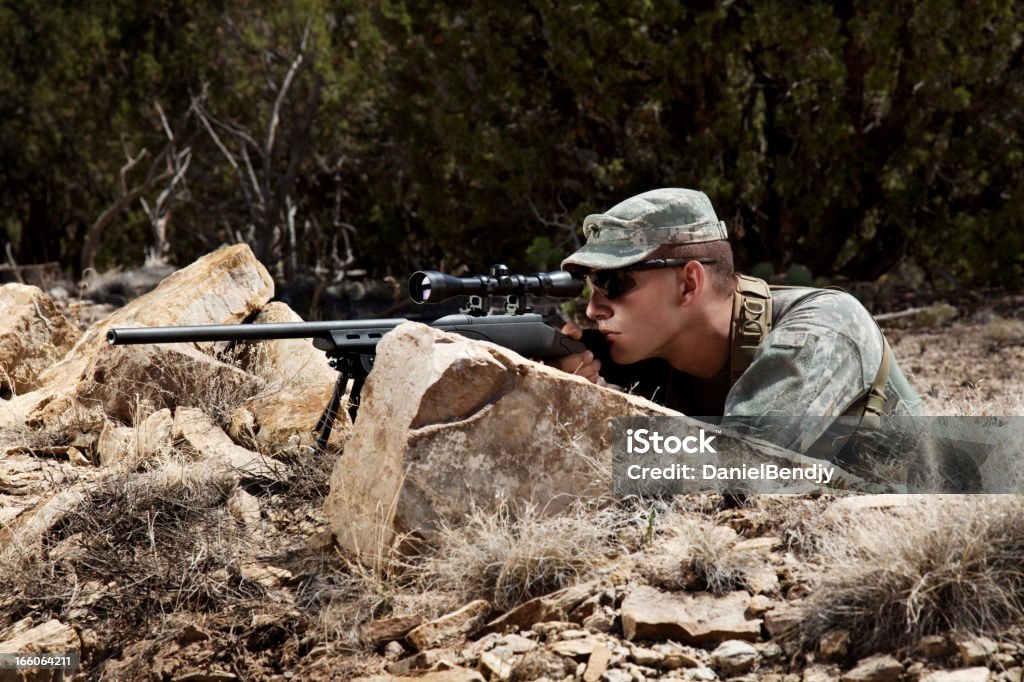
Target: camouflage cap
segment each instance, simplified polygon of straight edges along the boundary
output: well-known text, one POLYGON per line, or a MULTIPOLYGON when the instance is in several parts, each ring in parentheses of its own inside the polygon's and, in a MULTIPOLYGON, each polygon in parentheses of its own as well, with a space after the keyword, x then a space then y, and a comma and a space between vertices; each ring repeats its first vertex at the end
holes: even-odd
POLYGON ((623 201, 604 213, 590 215, 585 218, 583 228, 587 243, 561 263, 561 268, 568 269, 573 267, 592 270, 622 268, 647 259, 660 247, 667 244, 696 243, 727 239, 724 222, 719 221, 708 197, 701 191, 678 188, 663 188, 646 192, 623 201))

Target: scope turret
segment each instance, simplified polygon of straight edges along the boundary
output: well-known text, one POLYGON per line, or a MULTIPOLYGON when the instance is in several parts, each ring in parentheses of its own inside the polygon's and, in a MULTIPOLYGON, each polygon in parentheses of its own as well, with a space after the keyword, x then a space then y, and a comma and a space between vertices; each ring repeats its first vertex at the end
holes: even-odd
POLYGON ((583 280, 575 278, 568 271, 555 271, 525 275, 508 273, 507 266, 497 265, 492 267, 491 275, 476 275, 468 277, 458 277, 435 271, 417 271, 410 277, 408 288, 410 297, 415 303, 438 302, 458 295, 495 296, 518 296, 531 295, 570 298, 580 295, 584 286, 583 280))

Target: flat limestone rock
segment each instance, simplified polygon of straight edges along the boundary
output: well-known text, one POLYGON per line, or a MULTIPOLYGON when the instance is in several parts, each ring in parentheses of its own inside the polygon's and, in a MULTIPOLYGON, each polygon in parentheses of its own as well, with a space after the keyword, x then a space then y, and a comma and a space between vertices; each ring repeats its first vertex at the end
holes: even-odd
POLYGON ((174 436, 185 441, 203 458, 223 463, 245 475, 273 480, 280 480, 284 473, 284 465, 272 458, 253 452, 235 444, 225 432, 207 415, 201 409, 180 407, 175 412, 173 427, 174 436))
POLYGON ((451 669, 434 671, 419 675, 400 676, 380 675, 356 678, 353 682, 484 682, 484 678, 480 672, 460 667, 456 667, 451 669))
POLYGON ((728 640, 759 641, 761 632, 761 620, 745 615, 751 597, 746 591, 738 591, 719 597, 706 593, 670 593, 646 586, 638 586, 627 595, 621 607, 621 621, 626 640, 674 641, 682 644, 698 646, 721 643, 728 640))
POLYGON ((411 532, 430 542, 442 521, 459 522, 476 506, 491 507, 502 501, 514 506, 533 502, 554 515, 578 497, 595 498, 611 491, 611 416, 678 415, 644 399, 595 386, 583 379, 531 361, 502 347, 442 332, 422 324, 408 322, 399 326, 381 339, 373 369, 364 388, 362 404, 352 435, 334 470, 325 510, 340 546, 369 562, 382 545, 389 546, 396 534, 411 532))
POLYGON ((15 653, 22 654, 45 653, 60 653, 64 654, 79 653, 81 649, 81 642, 74 628, 55 619, 51 619, 16 636, 0 643, 0 653, 15 653))
POLYGON ((481 634, 512 632, 520 630, 528 630, 535 624, 541 622, 564 621, 568 619, 568 613, 585 600, 597 589, 599 582, 595 580, 584 584, 567 587, 550 594, 534 598, 514 608, 489 623, 481 630, 481 634))
POLYGON ((924 677, 922 682, 986 682, 993 678, 988 668, 983 666, 974 666, 976 667, 963 668, 947 671, 940 671, 934 672, 924 677))
POLYGON ((904 669, 901 663, 892 656, 885 654, 880 654, 859 661, 855 667, 841 676, 841 682, 895 682, 903 677, 904 669))
POLYGON ((404 638, 413 629, 423 624, 425 618, 421 615, 415 614, 409 616, 375 619, 363 625, 360 629, 361 638, 375 646, 404 638))
POLYGON ((420 625, 411 630, 406 637, 407 641, 419 651, 435 648, 447 640, 472 632, 480 626, 490 609, 489 603, 484 600, 476 600, 455 611, 439 618, 420 625))

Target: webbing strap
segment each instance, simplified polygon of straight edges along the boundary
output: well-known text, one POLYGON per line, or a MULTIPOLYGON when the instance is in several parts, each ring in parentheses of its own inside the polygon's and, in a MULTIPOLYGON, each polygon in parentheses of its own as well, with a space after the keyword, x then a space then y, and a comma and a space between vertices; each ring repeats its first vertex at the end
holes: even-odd
POLYGON ((883 351, 881 363, 867 395, 861 424, 866 428, 878 430, 882 427, 880 420, 887 397, 885 390, 886 383, 889 375, 892 353, 891 349, 883 333, 883 351))
POLYGON ((772 305, 771 292, 767 283, 757 278, 737 274, 737 287, 733 299, 733 311, 730 337, 732 349, 730 361, 730 386, 734 385, 752 362, 758 346, 771 330, 772 318, 772 305))

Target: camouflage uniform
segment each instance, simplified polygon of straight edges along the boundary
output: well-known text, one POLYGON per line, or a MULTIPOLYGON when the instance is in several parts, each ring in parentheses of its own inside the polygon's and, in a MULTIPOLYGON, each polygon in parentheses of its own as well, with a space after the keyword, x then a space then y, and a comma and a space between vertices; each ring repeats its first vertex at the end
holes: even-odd
MULTIPOLYGON (((761 343, 752 363, 730 390, 725 401, 723 415, 752 416, 820 416, 859 415, 863 413, 864 399, 878 371, 882 359, 883 337, 869 312, 851 295, 836 290, 800 288, 773 291, 773 329, 761 343)), ((887 398, 883 412, 888 415, 922 414, 921 401, 894 359, 891 363, 885 390, 887 398)), ((792 441, 779 444, 805 453, 823 432, 824 422, 812 420, 792 441)))
MULTIPOLYGON (((611 383, 630 389, 689 415, 710 417, 812 416, 833 417, 863 413, 863 401, 879 369, 883 351, 883 336, 870 314, 855 298, 841 291, 807 288, 774 290, 772 331, 761 341, 751 364, 730 388, 728 366, 716 377, 704 382, 677 371, 662 360, 647 360, 627 366, 615 365, 600 334, 585 333, 584 340, 602 363, 602 376, 611 383)), ((726 238, 724 223, 718 220, 708 198, 701 192, 683 189, 659 189, 636 196, 611 208, 607 213, 588 216, 583 223, 588 243, 562 263, 563 268, 588 270, 621 268, 648 259, 662 245, 706 242, 726 238)), ((893 360, 886 385, 885 414, 922 414, 921 400, 893 360)), ((803 427, 789 433, 780 444, 805 453, 823 434, 828 420, 807 420, 803 427)))

